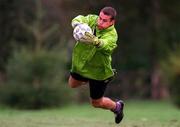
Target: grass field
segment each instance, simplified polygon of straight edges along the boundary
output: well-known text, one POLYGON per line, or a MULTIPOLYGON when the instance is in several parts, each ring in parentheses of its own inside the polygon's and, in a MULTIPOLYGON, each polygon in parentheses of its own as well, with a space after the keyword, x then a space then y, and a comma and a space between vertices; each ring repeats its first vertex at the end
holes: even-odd
POLYGON ((114 116, 111 112, 104 110, 100 109, 96 109, 87 104, 69 106, 59 109, 44 110, 32 111, 22 111, 9 109, 1 107, 0 110, 0 127, 119 127, 117 126, 126 127, 180 127, 180 110, 176 109, 174 106, 167 102, 162 102, 142 101, 127 101, 125 107, 125 116, 121 124, 117 125, 114 122, 114 116))

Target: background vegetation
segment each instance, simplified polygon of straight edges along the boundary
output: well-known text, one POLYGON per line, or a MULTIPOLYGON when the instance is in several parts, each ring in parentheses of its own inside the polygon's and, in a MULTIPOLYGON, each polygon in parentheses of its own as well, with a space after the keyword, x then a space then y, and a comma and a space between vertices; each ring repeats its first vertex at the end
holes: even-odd
POLYGON ((78 90, 74 94, 67 86, 67 80, 71 62, 71 53, 74 42, 72 36, 71 19, 80 14, 85 15, 90 14, 98 14, 101 8, 105 6, 112 6, 117 10, 118 14, 116 24, 117 31, 119 36, 118 46, 113 55, 113 67, 117 69, 118 74, 109 87, 106 95, 115 98, 119 97, 125 99, 132 99, 136 98, 143 99, 167 99, 174 100, 175 104, 180 105, 179 88, 179 75, 180 63, 179 50, 178 46, 180 42, 180 13, 179 8, 180 2, 176 0, 151 0, 147 1, 141 0, 100 0, 95 2, 94 0, 32 0, 1 0, 0 3, 0 75, 0 98, 1 103, 20 107, 33 108, 38 108, 62 104, 65 103, 63 97, 72 98, 68 100, 73 100, 82 102, 88 98, 88 91, 82 92, 78 90), (38 84, 38 88, 33 86, 38 84))

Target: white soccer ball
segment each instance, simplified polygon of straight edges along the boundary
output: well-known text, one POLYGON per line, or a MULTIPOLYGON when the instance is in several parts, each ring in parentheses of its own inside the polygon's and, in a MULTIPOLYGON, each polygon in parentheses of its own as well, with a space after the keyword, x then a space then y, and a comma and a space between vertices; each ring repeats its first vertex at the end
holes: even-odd
POLYGON ((73 31, 73 36, 76 41, 82 41, 82 38, 85 34, 85 32, 88 32, 92 34, 93 33, 91 28, 86 24, 81 24, 77 26, 76 26, 73 31))

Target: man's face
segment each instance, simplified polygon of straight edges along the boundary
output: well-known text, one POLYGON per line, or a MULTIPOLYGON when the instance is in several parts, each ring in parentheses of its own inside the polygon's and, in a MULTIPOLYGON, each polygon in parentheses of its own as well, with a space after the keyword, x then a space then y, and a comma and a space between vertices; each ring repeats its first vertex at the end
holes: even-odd
POLYGON ((111 17, 112 16, 106 15, 102 12, 100 12, 97 24, 98 29, 100 30, 105 29, 109 27, 114 24, 114 20, 111 19, 111 17))

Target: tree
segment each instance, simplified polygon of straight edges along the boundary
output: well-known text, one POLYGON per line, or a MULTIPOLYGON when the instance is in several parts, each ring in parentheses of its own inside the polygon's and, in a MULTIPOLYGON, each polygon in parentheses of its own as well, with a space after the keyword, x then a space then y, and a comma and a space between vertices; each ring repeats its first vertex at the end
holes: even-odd
POLYGON ((54 25, 52 22, 47 25, 44 21, 44 12, 42 6, 41 1, 34 1, 34 10, 33 18, 29 20, 24 19, 24 17, 19 18, 20 24, 27 33, 28 41, 33 42, 28 44, 25 46, 16 46, 10 58, 9 56, 8 63, 6 66, 7 80, 5 84, 2 88, 0 94, 0 101, 5 104, 15 107, 22 108, 38 109, 46 107, 52 107, 56 106, 63 105, 67 102, 68 98, 71 96, 72 92, 68 92, 67 88, 64 80, 65 76, 66 56, 66 50, 64 41, 61 41, 60 37, 54 39, 53 37, 58 35, 53 33, 59 33, 58 25, 54 25), (70 94, 66 94, 66 97, 62 96, 66 93, 70 94), (49 40, 53 40, 52 42, 49 40))
POLYGON ((17 22, 18 22, 17 20, 16 13, 18 12, 17 5, 19 3, 11 0, 1 0, 0 5, 0 28, 1 26, 0 33, 0 65, 0 71, 5 71, 5 66, 7 62, 8 56, 12 53, 10 52, 12 49, 12 39, 14 38, 17 31, 14 29, 18 29, 19 26, 17 22))

